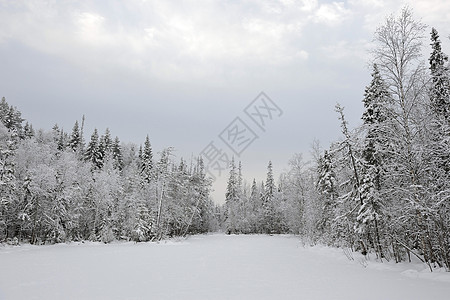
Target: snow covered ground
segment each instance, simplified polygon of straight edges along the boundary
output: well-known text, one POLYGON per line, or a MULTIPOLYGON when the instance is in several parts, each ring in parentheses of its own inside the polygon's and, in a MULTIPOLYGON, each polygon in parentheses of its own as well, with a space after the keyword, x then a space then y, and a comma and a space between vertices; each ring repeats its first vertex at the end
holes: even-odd
POLYGON ((121 243, 106 245, 98 243, 77 243, 46 246, 0 246, 0 299, 214 299, 450 299, 450 274, 442 271, 430 273, 423 264, 382 264, 372 261, 366 262, 357 254, 354 261, 348 260, 342 250, 323 247, 304 247, 297 236, 229 236, 216 234, 190 237, 186 240, 155 243, 121 243))

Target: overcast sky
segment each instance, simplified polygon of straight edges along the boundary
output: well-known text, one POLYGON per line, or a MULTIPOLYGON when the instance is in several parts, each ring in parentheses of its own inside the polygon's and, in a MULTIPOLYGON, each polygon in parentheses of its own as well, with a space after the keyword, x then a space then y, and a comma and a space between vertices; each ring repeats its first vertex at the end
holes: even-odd
MULTIPOLYGON (((85 134, 87 140, 95 127, 102 133, 107 128, 124 142, 142 143, 148 133, 155 153, 170 145, 176 148, 175 156, 188 158, 197 155, 211 143, 224 153, 234 154, 219 136, 237 116, 258 138, 240 152, 236 160, 242 160, 244 176, 250 181, 254 178, 264 180, 268 161, 272 160, 276 175, 287 168, 287 162, 294 153, 302 153, 308 159, 312 141, 317 138, 325 148, 341 134, 334 106, 338 101, 344 106, 351 128, 361 123, 363 89, 370 81, 370 49, 374 30, 391 13, 397 14, 405 4, 409 4, 416 18, 437 29, 441 37, 444 52, 450 53, 450 0, 387 1, 377 0, 321 1, 316 0, 232 1, 147 1, 143 0, 103 1, 66 1, 0 0, 0 96, 5 96, 9 103, 17 107, 34 127, 50 130, 55 123, 69 132, 76 120, 86 115, 85 134), (243 110, 258 96, 263 91, 278 108, 262 130, 243 110)), ((222 174, 214 184, 216 201, 222 202, 227 174, 222 174)), ((424 59, 429 58, 429 29, 426 33, 424 59)))

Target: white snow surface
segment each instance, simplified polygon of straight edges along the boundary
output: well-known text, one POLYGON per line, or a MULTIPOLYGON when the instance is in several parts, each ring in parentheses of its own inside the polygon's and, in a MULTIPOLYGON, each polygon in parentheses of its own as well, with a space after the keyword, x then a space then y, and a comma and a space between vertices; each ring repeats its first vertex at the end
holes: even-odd
POLYGON ((45 246, 0 246, 0 299, 206 299, 400 299, 450 299, 450 274, 441 269, 431 273, 422 263, 381 263, 372 259, 364 260, 360 254, 354 254, 354 260, 349 260, 342 250, 320 246, 304 246, 299 237, 285 235, 277 236, 255 235, 232 235, 212 234, 154 243, 115 243, 106 245, 99 243, 76 243, 45 246))

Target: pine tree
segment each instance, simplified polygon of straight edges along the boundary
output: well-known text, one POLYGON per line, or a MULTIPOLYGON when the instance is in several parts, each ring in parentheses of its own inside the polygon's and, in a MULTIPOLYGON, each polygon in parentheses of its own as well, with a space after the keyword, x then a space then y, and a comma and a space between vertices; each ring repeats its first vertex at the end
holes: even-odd
POLYGON ((137 210, 137 220, 134 228, 132 237, 134 241, 139 242, 143 242, 151 240, 155 234, 153 224, 154 226, 154 218, 153 218, 150 210, 144 202, 139 202, 137 210))
POLYGON ((267 175, 264 187, 264 193, 262 205, 263 209, 263 229, 265 233, 274 233, 277 229, 276 218, 276 214, 274 202, 274 198, 276 190, 275 182, 273 176, 272 162, 269 161, 267 169, 267 175))
POLYGON ((367 129, 367 134, 365 138, 364 146, 362 155, 365 161, 365 165, 375 168, 375 185, 378 190, 381 188, 381 169, 383 165, 383 159, 387 156, 389 142, 387 138, 387 130, 390 130, 385 122, 389 119, 390 103, 390 98, 389 93, 379 72, 376 63, 373 67, 372 80, 370 85, 366 88, 363 101, 365 110, 362 116, 362 119, 367 129))
POLYGON ((237 220, 238 216, 236 214, 236 210, 238 205, 239 199, 238 179, 238 175, 236 172, 236 168, 233 156, 230 165, 230 170, 225 197, 225 219, 226 231, 228 234, 237 232, 237 220))
POLYGON ((79 150, 81 146, 81 135, 78 121, 76 121, 73 127, 72 132, 69 139, 69 142, 68 146, 75 152, 79 151, 79 150))
POLYGON ((22 137, 23 133, 22 122, 25 120, 21 117, 21 113, 14 107, 10 106, 10 109, 7 115, 5 126, 11 131, 15 133, 18 137, 22 137))
POLYGON ((259 231, 259 216, 261 208, 261 204, 259 191, 256 180, 254 177, 252 184, 250 192, 249 204, 250 214, 251 212, 250 222, 250 226, 251 230, 250 233, 258 233, 259 231))
POLYGON ((6 127, 6 119, 9 112, 9 104, 7 102, 5 97, 2 97, 2 99, 0 103, 0 120, 6 127))
POLYGON ((226 203, 231 203, 238 200, 238 180, 236 172, 236 168, 234 160, 234 156, 230 163, 230 170, 226 193, 225 195, 225 199, 226 203))
POLYGON ((322 212, 322 216, 319 223, 319 228, 324 232, 331 233, 331 224, 333 217, 338 197, 336 176, 332 162, 331 156, 327 150, 325 150, 323 156, 320 157, 318 161, 317 170, 318 178, 316 186, 319 193, 323 198, 322 212))
POLYGON ((66 148, 67 135, 63 130, 61 130, 59 136, 57 143, 57 149, 60 151, 64 151, 66 148))
POLYGON ((24 137, 26 138, 30 138, 34 136, 35 134, 34 130, 32 125, 27 122, 26 123, 24 127, 24 137))
POLYGON ((431 74, 431 79, 430 100, 435 113, 441 116, 450 123, 450 78, 449 69, 446 65, 449 57, 444 53, 442 51, 438 33, 436 29, 432 28, 431 34, 432 48, 432 52, 429 59, 431 74))
POLYGON ((113 143, 112 148, 112 156, 114 160, 114 167, 118 169, 120 171, 123 169, 124 165, 123 157, 122 153, 122 149, 120 143, 120 141, 118 137, 116 137, 113 143))
POLYGON ((84 154, 84 159, 93 163, 94 167, 99 168, 101 167, 102 163, 102 154, 100 153, 99 142, 99 138, 97 129, 95 128, 93 133, 92 133, 90 141, 88 144, 84 154))
POLYGON ((144 144, 144 148, 141 147, 139 151, 140 163, 140 173, 142 178, 144 182, 149 183, 151 182, 153 175, 153 155, 149 137, 147 134, 144 144))
POLYGON ((113 142, 113 140, 112 140, 109 128, 106 128, 105 133, 102 137, 102 138, 104 141, 105 149, 105 153, 107 154, 111 152, 112 152, 113 142))
POLYGON ((362 156, 364 161, 363 165, 361 184, 359 190, 362 200, 362 204, 358 212, 357 221, 355 228, 359 234, 365 234, 368 238, 374 236, 374 241, 368 240, 366 244, 370 244, 375 245, 375 250, 379 257, 383 258, 383 252, 381 248, 380 237, 379 223, 382 218, 382 206, 380 194, 382 186, 382 176, 383 166, 387 163, 386 158, 388 150, 387 128, 386 121, 388 120, 389 100, 389 94, 379 72, 376 64, 374 64, 371 84, 366 88, 363 101, 365 109, 362 118, 367 131, 362 152, 362 156), (370 234, 372 226, 374 233, 370 234))
POLYGON ((430 238, 428 255, 425 255, 433 262, 445 265, 450 269, 450 205, 445 199, 449 197, 450 193, 450 84, 450 72, 447 64, 448 56, 441 50, 441 44, 437 30, 433 28, 431 32, 431 45, 433 50, 429 59, 431 74, 430 101, 431 111, 429 115, 429 132, 428 139, 425 143, 427 183, 427 188, 428 207, 426 212, 428 221, 432 220, 432 225, 425 224, 426 226, 436 228, 432 233, 426 228, 426 237, 430 238))
POLYGON ((99 140, 97 153, 96 164, 97 168, 100 169, 103 167, 104 163, 107 158, 106 143, 104 136, 102 136, 99 140))
POLYGON ((16 182, 14 158, 16 147, 16 143, 11 133, 7 131, 6 127, 2 124, 0 124, 0 241, 2 241, 10 236, 10 232, 16 220, 17 216, 14 216, 14 204, 15 200, 14 193, 16 189, 16 182))
POLYGON ((243 185, 242 168, 242 163, 240 160, 238 165, 237 182, 237 187, 239 195, 241 195, 243 191, 243 185))
POLYGON ((22 122, 25 120, 21 116, 21 112, 14 107, 9 105, 6 101, 5 97, 3 97, 0 103, 0 122, 7 128, 10 133, 11 131, 13 139, 19 138, 23 138, 23 131, 22 122))

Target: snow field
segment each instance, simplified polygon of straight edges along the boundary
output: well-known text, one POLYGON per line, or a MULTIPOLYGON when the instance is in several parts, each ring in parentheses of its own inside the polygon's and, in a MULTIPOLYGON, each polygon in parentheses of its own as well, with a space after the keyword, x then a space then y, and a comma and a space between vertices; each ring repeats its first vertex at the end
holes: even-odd
POLYGON ((157 243, 118 243, 106 245, 99 243, 78 243, 41 246, 0 247, 0 299, 194 299, 447 299, 450 294, 450 274, 442 271, 430 273, 425 265, 416 263, 406 264, 381 263, 363 260, 361 255, 354 254, 355 261, 348 260, 342 250, 323 247, 304 247, 298 237, 285 235, 279 236, 249 235, 231 236, 217 234, 191 237, 185 240, 174 240, 157 243))

